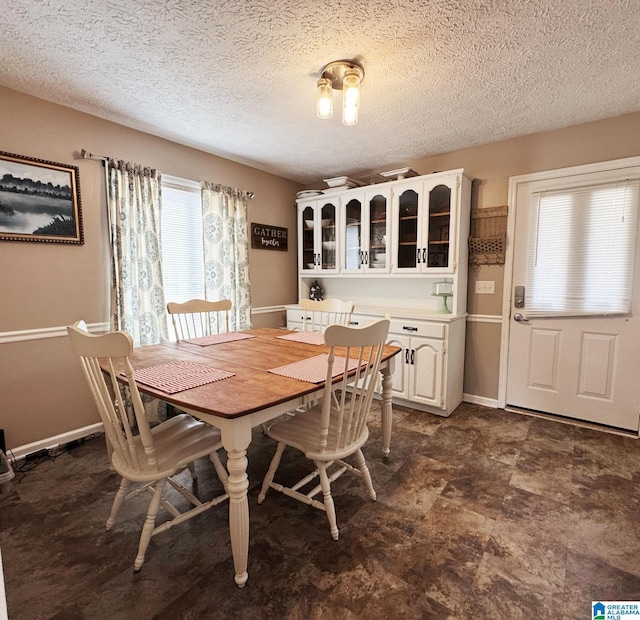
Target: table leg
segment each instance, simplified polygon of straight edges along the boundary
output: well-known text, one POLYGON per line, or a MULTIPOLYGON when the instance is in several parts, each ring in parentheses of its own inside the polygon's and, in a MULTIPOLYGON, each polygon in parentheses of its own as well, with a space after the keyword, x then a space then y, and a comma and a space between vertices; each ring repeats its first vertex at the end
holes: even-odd
POLYGON ((248 578, 247 566, 248 562, 249 531, 249 511, 247 495, 248 483, 246 450, 251 442, 251 428, 249 422, 242 418, 230 420, 225 424, 221 424, 222 442, 228 456, 227 465, 229 476, 227 488, 229 499, 229 517, 230 539, 235 572, 235 580, 240 589, 244 586, 248 578))
POLYGON ((383 457, 388 457, 390 453, 390 447, 392 424, 392 388, 393 358, 389 360, 388 365, 381 370, 382 376, 382 408, 381 415, 382 437, 383 457))

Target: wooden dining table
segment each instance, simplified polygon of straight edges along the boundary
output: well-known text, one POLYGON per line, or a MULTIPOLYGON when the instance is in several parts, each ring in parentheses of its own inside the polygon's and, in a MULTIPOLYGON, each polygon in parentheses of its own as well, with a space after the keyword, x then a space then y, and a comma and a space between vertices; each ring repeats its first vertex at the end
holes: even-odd
MULTIPOLYGON (((296 332, 277 328, 259 328, 239 332, 244 338, 207 346, 183 341, 136 347, 130 360, 135 370, 175 362, 193 362, 233 373, 231 377, 171 394, 138 382, 140 391, 167 402, 199 419, 220 429, 222 443, 227 453, 230 539, 237 585, 242 588, 248 579, 249 511, 248 503, 247 450, 251 441, 253 428, 318 399, 325 389, 324 382, 314 383, 272 373, 270 369, 316 356, 330 350, 323 344, 311 344, 280 338, 296 332)), ((392 415, 391 390, 394 357, 401 349, 395 346, 385 345, 381 364, 383 457, 390 454, 392 415)))

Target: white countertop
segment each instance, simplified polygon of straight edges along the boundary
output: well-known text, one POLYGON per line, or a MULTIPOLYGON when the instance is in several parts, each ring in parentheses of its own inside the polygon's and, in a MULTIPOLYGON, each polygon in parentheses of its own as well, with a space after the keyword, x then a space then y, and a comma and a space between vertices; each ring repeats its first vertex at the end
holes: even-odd
MULTIPOLYGON (((455 315, 435 312, 430 309, 408 308, 396 307, 391 304, 383 306, 374 306, 360 305, 356 303, 354 309, 353 315, 367 315, 383 317, 388 312, 392 318, 408 318, 428 320, 443 322, 450 322, 466 318, 467 314, 461 314, 455 315)), ((299 304, 289 304, 284 306, 285 309, 300 310, 299 304)))

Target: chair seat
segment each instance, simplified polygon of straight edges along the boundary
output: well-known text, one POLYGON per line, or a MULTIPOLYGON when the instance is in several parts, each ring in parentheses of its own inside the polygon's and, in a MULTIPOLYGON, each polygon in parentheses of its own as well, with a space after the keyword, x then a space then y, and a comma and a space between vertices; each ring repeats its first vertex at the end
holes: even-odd
POLYGON ((171 475, 186 465, 221 448, 220 431, 202 422, 196 420, 187 414, 179 414, 152 428, 151 432, 156 449, 158 460, 157 469, 151 469, 146 463, 146 457, 140 436, 134 438, 135 445, 143 471, 134 470, 126 465, 116 453, 113 454, 112 465, 119 474, 134 482, 147 482, 171 475))
POLYGON ((275 440, 293 447, 303 452, 308 459, 320 461, 331 461, 344 458, 365 444, 370 434, 365 423, 362 432, 358 438, 346 448, 338 446, 338 426, 337 419, 340 414, 339 410, 332 408, 330 412, 331 423, 329 425, 327 444, 323 450, 320 445, 320 435, 322 408, 322 404, 320 403, 307 411, 275 423, 267 429, 267 435, 275 440))

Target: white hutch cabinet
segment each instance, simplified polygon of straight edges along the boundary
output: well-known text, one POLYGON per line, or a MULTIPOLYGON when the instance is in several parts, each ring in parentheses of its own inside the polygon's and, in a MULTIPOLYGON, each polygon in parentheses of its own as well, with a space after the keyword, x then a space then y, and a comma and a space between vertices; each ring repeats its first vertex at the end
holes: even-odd
MULTIPOLYGON (((355 301, 352 323, 361 326, 389 314, 391 318, 388 342, 403 348, 396 358, 392 389, 395 402, 440 415, 448 415, 462 402, 467 284, 467 243, 469 232, 471 182, 462 169, 343 190, 328 189, 321 195, 298 201, 299 297, 308 297, 311 283, 317 279, 323 288, 325 298, 334 297, 355 301), (452 295, 446 302, 451 313, 440 312, 445 306, 443 299, 432 295, 435 283, 450 283, 452 295)), ((302 314, 297 305, 287 306, 287 327, 302 328, 302 314)))

